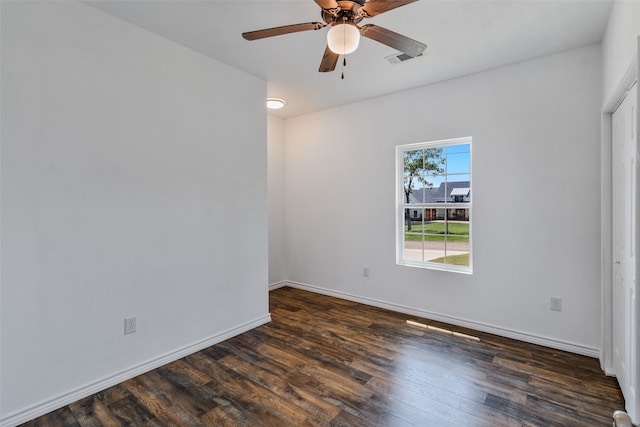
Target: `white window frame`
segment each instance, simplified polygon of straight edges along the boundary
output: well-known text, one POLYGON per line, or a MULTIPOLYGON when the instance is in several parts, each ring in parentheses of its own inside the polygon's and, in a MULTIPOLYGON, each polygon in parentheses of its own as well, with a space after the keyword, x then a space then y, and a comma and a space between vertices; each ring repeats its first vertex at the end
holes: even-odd
MULTIPOLYGON (((471 274, 473 270, 472 216, 473 187, 472 170, 472 137, 457 138, 396 146, 396 264, 406 266, 471 274), (469 183, 471 198, 468 203, 451 203, 447 201, 443 203, 413 203, 409 204, 405 203, 404 184, 404 153, 421 149, 434 148, 443 148, 449 146, 468 144, 470 152, 469 183), (462 266, 424 261, 409 260, 404 258, 404 244, 405 208, 421 209, 424 213, 424 209, 469 209, 469 266, 462 266)), ((446 169, 443 175, 447 176, 446 169)), ((446 239, 445 241, 445 254, 446 252, 446 239)))

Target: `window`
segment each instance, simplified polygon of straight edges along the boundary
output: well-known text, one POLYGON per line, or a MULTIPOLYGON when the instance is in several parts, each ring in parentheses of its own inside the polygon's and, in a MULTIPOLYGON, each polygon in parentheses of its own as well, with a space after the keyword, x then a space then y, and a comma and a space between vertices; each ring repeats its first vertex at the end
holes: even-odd
POLYGON ((396 155, 397 165, 397 264, 469 273, 472 272, 471 228, 471 151, 472 137, 398 146, 396 155))

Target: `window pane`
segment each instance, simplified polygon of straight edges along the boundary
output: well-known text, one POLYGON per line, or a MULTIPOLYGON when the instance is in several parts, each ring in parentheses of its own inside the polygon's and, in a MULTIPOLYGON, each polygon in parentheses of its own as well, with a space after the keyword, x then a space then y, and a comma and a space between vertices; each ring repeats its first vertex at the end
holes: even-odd
POLYGON ((470 246, 468 241, 466 242, 447 242, 447 253, 446 262, 447 264, 463 266, 470 266, 470 246))
POLYGON ((432 237, 425 242, 425 261, 432 262, 440 263, 444 263, 446 254, 444 236, 439 236, 438 238, 434 238, 434 236, 430 236, 432 237))
POLYGON ((405 241, 404 248, 403 259, 409 261, 415 261, 422 262, 424 261, 423 254, 423 241, 405 241))
POLYGON ((447 147, 446 162, 446 170, 447 174, 469 174, 470 170, 470 145, 466 144, 447 147))
POLYGON ((412 189, 409 195, 408 202, 407 202, 407 198, 406 189, 405 190, 405 203, 419 203, 424 203, 425 191, 429 190, 424 188, 424 184, 421 182, 417 182, 419 183, 414 184, 412 189))
POLYGON ((423 261, 423 223, 422 218, 423 210, 419 208, 406 208, 404 211, 404 250, 403 258, 407 260, 416 261, 423 261))
POLYGON ((447 209, 447 217, 449 221, 448 233, 469 236, 469 208, 454 208, 452 209, 447 209))
POLYGON ((423 209, 423 216, 425 223, 426 224, 427 224, 432 221, 434 221, 438 219, 438 217, 443 217, 443 212, 438 213, 440 212, 438 211, 445 211, 441 209, 428 208, 423 209))
POLYGON ((470 174, 459 174, 457 175, 447 175, 446 180, 446 186, 447 202, 452 203, 470 203, 470 174))
POLYGON ((423 167, 425 175, 425 179, 427 179, 431 176, 442 175, 445 171, 446 158, 444 149, 440 147, 436 147, 432 148, 428 148, 424 150, 424 163, 423 167))
POLYGON ((445 221, 446 209, 429 209, 430 217, 429 221, 425 220, 424 226, 425 254, 425 260, 433 262, 443 262, 444 260, 446 246, 445 245, 445 221))
POLYGON ((404 203, 423 203, 424 198, 422 189, 424 186, 423 167, 424 163, 424 150, 415 150, 411 151, 407 151, 403 153, 404 163, 404 203))
POLYGON ((470 250, 469 235, 469 208, 464 209, 447 209, 447 214, 448 220, 446 223, 446 238, 447 246, 446 263, 455 265, 470 266, 469 257, 470 250))
POLYGON ((449 189, 449 193, 452 188, 454 188, 458 186, 470 187, 470 175, 468 174, 456 174, 452 175, 448 175, 447 174, 446 179, 449 189), (462 183, 465 185, 458 185, 455 183, 462 183))

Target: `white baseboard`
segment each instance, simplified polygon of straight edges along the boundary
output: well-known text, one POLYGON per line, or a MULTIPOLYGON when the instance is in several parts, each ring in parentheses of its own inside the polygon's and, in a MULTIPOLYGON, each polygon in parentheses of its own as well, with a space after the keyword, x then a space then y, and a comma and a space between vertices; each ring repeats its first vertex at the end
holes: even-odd
POLYGON ((287 286, 334 297, 394 311, 417 316, 431 320, 437 321, 471 329, 517 340, 595 358, 598 358, 600 353, 599 349, 556 339, 537 335, 464 319, 406 306, 351 294, 332 290, 307 284, 296 282, 288 281, 283 283, 280 287, 287 286))
POLYGON ((0 420, 0 427, 13 427, 33 419, 110 387, 196 352, 267 323, 271 322, 271 315, 267 314, 252 321, 245 323, 184 347, 175 350, 99 380, 42 402, 20 411, 8 415, 0 420))
POLYGON ((289 282, 285 281, 281 281, 271 284, 269 284, 269 291, 271 291, 288 285, 289 282))

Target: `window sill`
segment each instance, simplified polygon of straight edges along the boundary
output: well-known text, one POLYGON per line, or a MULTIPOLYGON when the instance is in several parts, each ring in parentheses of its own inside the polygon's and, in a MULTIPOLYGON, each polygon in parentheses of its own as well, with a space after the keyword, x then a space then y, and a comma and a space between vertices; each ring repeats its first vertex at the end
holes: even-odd
POLYGON ((400 266, 419 268, 430 270, 442 271, 472 275, 473 273, 473 267, 459 266, 447 264, 420 262, 413 262, 404 260, 400 260, 395 263, 400 266))

